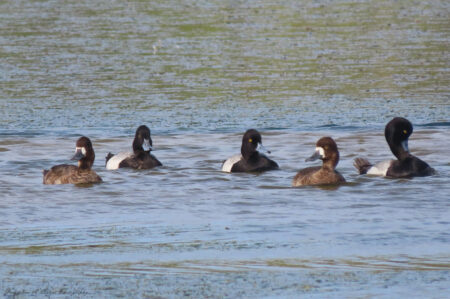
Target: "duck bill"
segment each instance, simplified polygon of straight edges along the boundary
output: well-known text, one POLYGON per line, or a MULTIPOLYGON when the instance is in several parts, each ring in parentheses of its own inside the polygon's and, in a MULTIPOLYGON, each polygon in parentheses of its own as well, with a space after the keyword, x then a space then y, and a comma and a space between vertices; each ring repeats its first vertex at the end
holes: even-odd
POLYGON ((307 161, 305 162, 314 161, 321 158, 322 156, 319 150, 316 150, 313 155, 308 158, 304 161, 307 161))
POLYGON ((78 161, 85 157, 85 156, 82 151, 82 149, 77 149, 74 155, 71 159, 72 160, 76 160, 78 161))
POLYGON ((408 142, 408 140, 405 140, 401 142, 401 145, 404 150, 409 153, 408 142))
POLYGON ((270 151, 261 144, 263 143, 258 143, 257 149, 255 150, 265 153, 269 154, 272 152, 270 151))
POLYGON ((150 143, 150 140, 148 139, 144 139, 144 141, 142 145, 144 151, 152 151, 153 149, 150 143))

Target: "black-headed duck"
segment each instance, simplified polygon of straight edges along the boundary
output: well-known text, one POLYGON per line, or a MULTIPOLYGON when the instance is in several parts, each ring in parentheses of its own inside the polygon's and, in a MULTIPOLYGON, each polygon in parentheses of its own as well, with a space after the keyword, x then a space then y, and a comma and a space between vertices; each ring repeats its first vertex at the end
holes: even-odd
POLYGON ((405 178, 417 176, 427 176, 435 174, 435 170, 432 168, 425 162, 416 157, 409 152, 408 143, 408 139, 413 131, 413 127, 410 121, 401 117, 395 117, 385 126, 385 138, 392 152, 397 159, 398 160, 386 160, 373 165, 366 158, 356 158, 354 161, 354 165, 360 174, 364 174, 396 178, 405 178))
POLYGON ((122 168, 145 169, 150 169, 158 166, 162 166, 161 162, 154 156, 149 152, 153 149, 152 146, 152 142, 150 130, 146 125, 142 125, 137 128, 133 142, 132 146, 133 150, 133 153, 127 152, 121 152, 115 155, 108 153, 106 160, 106 169, 111 170, 122 168))
POLYGON ((234 155, 225 161, 222 166, 222 171, 227 172, 261 172, 265 171, 278 169, 279 167, 277 163, 259 152, 258 150, 264 151, 270 154, 270 151, 267 151, 262 145, 262 138, 260 134, 256 129, 250 129, 245 132, 242 139, 241 154, 234 155))

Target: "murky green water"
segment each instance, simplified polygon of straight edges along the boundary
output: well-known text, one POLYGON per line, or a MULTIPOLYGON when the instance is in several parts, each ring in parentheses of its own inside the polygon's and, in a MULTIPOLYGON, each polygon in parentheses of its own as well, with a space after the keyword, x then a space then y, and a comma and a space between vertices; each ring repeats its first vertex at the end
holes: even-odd
POLYGON ((33 1, 5 1, 0 4, 0 295, 7 298, 46 297, 55 298, 124 296, 149 298, 200 297, 228 298, 327 297, 403 297, 440 298, 450 290, 450 237, 449 232, 450 116, 450 4, 446 1, 33 1), (416 126, 409 148, 439 172, 433 177, 398 180, 357 176, 351 161, 358 155, 375 162, 392 157, 382 135, 384 126, 394 116, 408 117, 416 126), (316 140, 325 134, 336 139, 342 155, 338 169, 349 183, 334 190, 323 188, 289 188, 296 170, 308 166, 303 160, 312 153, 316 140), (106 182, 91 187, 43 186, 41 170, 67 161, 80 134, 91 137, 96 153, 95 169, 106 182), (259 129, 281 170, 258 175, 220 173, 221 161, 239 151, 242 132, 251 127, 259 129), (104 162, 105 153, 128 149, 137 125, 146 124, 152 129, 155 154, 165 167, 147 171, 105 171, 104 162))

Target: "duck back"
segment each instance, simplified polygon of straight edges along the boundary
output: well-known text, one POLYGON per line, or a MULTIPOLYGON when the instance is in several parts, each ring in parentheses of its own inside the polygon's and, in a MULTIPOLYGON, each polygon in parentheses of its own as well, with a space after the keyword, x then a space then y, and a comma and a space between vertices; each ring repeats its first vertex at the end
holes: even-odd
POLYGON ((118 168, 122 168, 126 167, 136 169, 150 169, 158 166, 162 166, 162 164, 158 159, 157 161, 156 157, 150 154, 145 152, 146 153, 141 153, 137 155, 135 154, 121 161, 118 168))
POLYGON ((247 159, 249 160, 242 159, 240 160, 236 163, 234 163, 231 169, 231 172, 261 172, 270 170, 274 170, 279 168, 278 164, 274 161, 261 154, 258 154, 257 158, 253 159, 247 159))
POLYGON ((98 183, 103 181, 93 170, 86 170, 80 169, 73 165, 63 164, 52 167, 50 170, 44 170, 44 174, 43 181, 44 184, 75 184, 98 183))
POLYGON ((312 185, 329 185, 342 183, 346 182, 345 178, 338 172, 334 170, 333 171, 325 169, 319 166, 315 167, 310 167, 300 170, 296 175, 293 180, 292 184, 295 188, 297 186, 312 185))
POLYGON ((390 168, 387 171, 386 176, 396 178, 404 178, 416 176, 429 176, 435 174, 435 170, 428 165, 427 163, 416 157, 412 155, 404 159, 393 161, 390 168))

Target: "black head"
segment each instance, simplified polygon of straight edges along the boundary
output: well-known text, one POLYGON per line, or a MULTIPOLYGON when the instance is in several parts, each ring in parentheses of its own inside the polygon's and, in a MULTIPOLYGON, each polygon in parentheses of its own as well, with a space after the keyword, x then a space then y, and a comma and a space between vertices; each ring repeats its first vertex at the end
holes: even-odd
POLYGON ((133 151, 136 152, 150 152, 152 149, 152 142, 150 130, 147 126, 143 125, 142 125, 138 127, 136 131, 135 136, 133 143, 133 151))
POLYGON ((242 156, 247 160, 252 156, 254 155, 258 155, 258 150, 261 149, 269 153, 271 153, 262 146, 262 138, 260 134, 257 130, 253 129, 248 129, 250 130, 247 130, 243 137, 242 141, 241 152, 242 156))
POLYGON ((408 141, 409 136, 413 133, 413 127, 410 121, 404 118, 400 117, 395 117, 386 125, 385 130, 385 137, 388 144, 392 152, 398 159, 402 159, 409 156, 408 141))
POLYGON ((82 169, 89 169, 91 168, 93 164, 95 159, 95 155, 92 144, 89 138, 83 136, 78 139, 76 143, 76 150, 75 154, 72 158, 72 160, 77 160, 78 162, 78 167, 82 169))
POLYGON ((314 154, 305 161, 313 161, 318 159, 322 159, 324 167, 328 166, 333 169, 336 167, 339 161, 339 153, 337 145, 334 140, 330 137, 323 137, 317 141, 316 146, 316 150, 314 154))

